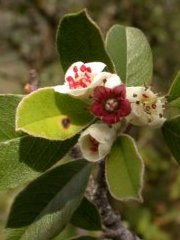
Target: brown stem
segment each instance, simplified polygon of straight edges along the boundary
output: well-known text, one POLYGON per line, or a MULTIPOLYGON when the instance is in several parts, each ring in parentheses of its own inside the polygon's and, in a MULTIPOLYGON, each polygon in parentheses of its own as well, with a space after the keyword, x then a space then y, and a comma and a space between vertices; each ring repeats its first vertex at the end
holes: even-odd
POLYGON ((103 238, 109 238, 115 240, 141 240, 137 235, 133 233, 122 224, 121 218, 120 214, 115 211, 111 206, 109 202, 107 194, 108 192, 106 185, 105 178, 105 164, 104 160, 100 162, 99 166, 99 170, 97 178, 97 186, 96 191, 94 195, 94 199, 93 199, 95 204, 98 209, 102 219, 104 227, 104 231, 103 238))

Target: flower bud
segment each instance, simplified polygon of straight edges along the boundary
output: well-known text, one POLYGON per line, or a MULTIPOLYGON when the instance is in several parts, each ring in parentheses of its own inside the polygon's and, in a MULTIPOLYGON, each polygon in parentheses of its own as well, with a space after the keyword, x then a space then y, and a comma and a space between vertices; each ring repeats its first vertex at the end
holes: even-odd
POLYGON ((114 129, 105 124, 98 123, 92 125, 84 131, 81 135, 79 139, 79 144, 83 157, 89 161, 94 162, 98 161, 102 159, 110 152, 111 148, 112 145, 116 137, 116 133, 114 129))

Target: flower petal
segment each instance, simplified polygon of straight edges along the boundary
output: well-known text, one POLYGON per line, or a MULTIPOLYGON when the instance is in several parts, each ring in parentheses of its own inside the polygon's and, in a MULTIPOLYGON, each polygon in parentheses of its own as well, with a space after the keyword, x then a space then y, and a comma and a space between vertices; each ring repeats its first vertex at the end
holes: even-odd
POLYGON ((56 92, 65 93, 69 93, 70 90, 68 85, 64 84, 65 85, 58 85, 53 87, 56 92))
POLYGON ((76 65, 79 69, 82 65, 83 64, 85 64, 83 62, 79 61, 74 63, 67 69, 67 70, 65 74, 65 81, 67 77, 72 76, 74 75, 74 71, 73 70, 76 65))
POLYGON ((105 87, 109 88, 113 88, 117 86, 122 84, 121 80, 119 76, 115 74, 110 74, 106 79, 106 81, 104 85, 105 87))
POLYGON ((114 140, 116 133, 115 135, 115 131, 114 129, 109 127, 108 125, 101 123, 96 123, 98 124, 94 124, 89 127, 89 132, 92 137, 97 141, 100 143, 102 143, 109 142, 109 143, 113 140, 114 140))
POLYGON ((102 71, 106 66, 104 63, 100 62, 91 62, 89 63, 85 63, 86 68, 87 67, 90 67, 93 73, 97 74, 98 73, 102 72, 102 71))
POLYGON ((119 110, 118 113, 121 117, 129 115, 131 111, 131 107, 130 102, 126 99, 125 99, 121 101, 121 105, 119 110))

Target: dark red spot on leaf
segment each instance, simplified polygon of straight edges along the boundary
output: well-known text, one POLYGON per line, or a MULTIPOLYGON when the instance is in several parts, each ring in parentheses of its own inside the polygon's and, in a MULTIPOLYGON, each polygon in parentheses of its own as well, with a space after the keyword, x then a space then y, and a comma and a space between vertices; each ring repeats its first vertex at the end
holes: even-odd
POLYGON ((71 123, 70 124, 70 119, 67 117, 66 117, 62 119, 61 122, 62 125, 64 129, 68 129, 69 128, 71 123))

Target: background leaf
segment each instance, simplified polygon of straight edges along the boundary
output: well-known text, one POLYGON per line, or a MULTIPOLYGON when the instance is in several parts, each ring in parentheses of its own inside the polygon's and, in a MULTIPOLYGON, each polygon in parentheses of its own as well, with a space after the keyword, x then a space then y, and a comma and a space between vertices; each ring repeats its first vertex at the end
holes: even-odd
POLYGON ((122 200, 134 199, 138 200, 142 200, 141 194, 144 169, 142 158, 138 152, 135 142, 130 136, 126 135, 121 135, 116 141, 113 146, 110 154, 106 161, 106 179, 108 186, 110 192, 115 199, 122 200))
POLYGON ((86 187, 91 169, 92 164, 82 160, 78 160, 55 168, 43 175, 26 187, 17 197, 11 209, 7 225, 8 230, 9 228, 10 234, 8 240, 14 239, 21 240, 43 240, 50 239, 55 236, 64 229, 65 225, 68 223, 73 213, 80 203, 86 187))
POLYGON ((74 226, 88 230, 92 231, 93 230, 101 230, 101 219, 97 209, 94 204, 90 202, 87 198, 84 198, 80 205, 73 215, 71 222, 74 226))
POLYGON ((57 48, 59 53, 62 66, 65 72, 71 64, 78 61, 87 62, 99 61, 105 63, 107 66, 109 71, 113 71, 113 67, 111 62, 105 50, 104 45, 99 28, 97 26, 90 18, 85 10, 84 10, 76 14, 67 14, 62 20, 59 25, 57 33, 57 48))
POLYGON ((138 29, 131 27, 127 27, 119 25, 114 25, 107 34, 106 41, 106 45, 107 51, 113 62, 117 73, 121 78, 121 80, 129 86, 137 86, 150 83, 152 79, 152 72, 153 68, 152 57, 151 49, 147 40, 143 33, 138 29))
POLYGON ((40 137, 53 140, 64 140, 73 136, 80 131, 89 124, 93 117, 87 110, 87 106, 85 103, 78 99, 73 98, 68 95, 55 92, 52 88, 42 88, 25 97, 18 106, 16 118, 17 120, 16 124, 17 130, 21 130, 27 133, 36 137, 40 137))
POLYGON ((179 99, 179 103, 180 101, 180 72, 179 70, 178 74, 177 74, 175 79, 172 84, 168 94, 168 98, 169 102, 179 99))
POLYGON ((165 122, 162 128, 163 135, 165 140, 173 155, 178 162, 179 164, 180 162, 180 116, 178 116, 170 120, 165 122))
POLYGON ((171 87, 168 93, 168 101, 167 110, 168 118, 174 117, 178 115, 180 115, 180 72, 179 70, 178 74, 177 74, 175 79, 171 86, 171 87))
POLYGON ((11 140, 20 136, 21 136, 21 134, 15 131, 15 116, 16 108, 23 96, 21 95, 6 94, 8 95, 3 94, 5 95, 0 95, 0 142, 3 141, 11 140))

